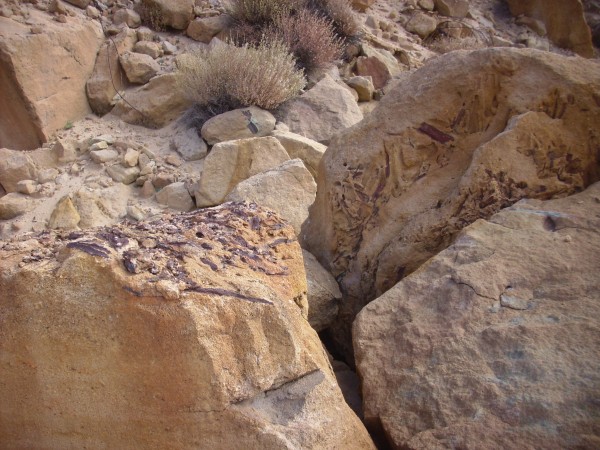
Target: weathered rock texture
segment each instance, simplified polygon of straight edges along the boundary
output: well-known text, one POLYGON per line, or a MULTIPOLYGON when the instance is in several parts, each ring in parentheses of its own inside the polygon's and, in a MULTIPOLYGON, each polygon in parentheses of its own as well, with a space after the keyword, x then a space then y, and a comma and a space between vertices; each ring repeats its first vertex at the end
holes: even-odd
POLYGON ((548 36, 556 45, 572 50, 582 56, 590 58, 595 54, 592 42, 591 32, 585 20, 583 7, 580 0, 508 0, 508 4, 512 14, 516 16, 524 14, 529 17, 541 20, 545 25, 548 36))
POLYGON ((223 207, 177 216, 166 216, 154 222, 122 225, 68 234, 48 233, 31 240, 0 244, 1 327, 0 434, 6 448, 78 448, 103 446, 124 449, 155 448, 374 448, 363 426, 343 400, 320 341, 306 321, 306 285, 300 250, 291 230, 275 215, 252 206, 229 204, 223 207))
MULTIPOLYGON (((67 122, 82 118, 91 111, 85 93, 85 84, 92 72, 97 51, 102 41, 101 26, 95 22, 72 18, 67 28, 55 21, 46 21, 43 34, 31 34, 29 25, 19 23, 4 17, 0 17, 0 91, 3 97, 0 106, 0 146, 15 149, 33 149, 38 147, 59 129, 63 128, 67 122)), ((31 10, 31 19, 39 19, 43 11, 31 10)))
POLYGON ((585 192, 568 198, 548 201, 524 200, 492 217, 489 221, 479 220, 462 231, 454 244, 363 309, 355 321, 354 339, 357 368, 362 380, 365 418, 367 422, 381 428, 394 448, 419 449, 446 448, 598 448, 600 441, 597 400, 600 390, 600 320, 597 311, 600 300, 600 184, 595 184, 585 192))
POLYGON ((600 64, 579 58, 569 58, 532 50, 488 49, 471 53, 459 52, 437 58, 399 83, 382 101, 379 107, 359 125, 334 139, 324 156, 319 169, 317 199, 312 207, 305 238, 308 248, 340 282, 344 297, 337 326, 340 340, 348 353, 350 325, 355 315, 369 301, 375 298, 440 250, 448 246, 458 230, 480 218, 485 218, 525 197, 547 199, 580 191, 599 178, 600 116, 600 64))

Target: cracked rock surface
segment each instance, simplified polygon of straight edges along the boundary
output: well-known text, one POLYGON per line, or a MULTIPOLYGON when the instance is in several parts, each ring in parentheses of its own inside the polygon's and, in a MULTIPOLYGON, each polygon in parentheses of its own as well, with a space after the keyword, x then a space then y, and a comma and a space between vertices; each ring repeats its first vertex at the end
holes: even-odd
POLYGON ((291 227, 274 213, 249 203, 228 203, 218 207, 177 215, 162 215, 153 221, 131 222, 80 231, 47 232, 23 235, 11 241, 0 241, 0 399, 0 432, 4 447, 19 448, 202 448, 219 449, 242 448, 280 449, 317 448, 374 448, 363 425, 344 401, 319 338, 307 321, 306 281, 301 250, 291 227))
POLYGON ((365 417, 368 424, 384 432, 395 448, 420 449, 443 448, 595 448, 600 444, 597 401, 600 391, 600 322, 597 311, 600 300, 600 182, 571 197, 547 201, 523 200, 486 220, 479 220, 463 230, 452 245, 363 309, 354 323, 353 336, 358 371, 362 381, 365 417))

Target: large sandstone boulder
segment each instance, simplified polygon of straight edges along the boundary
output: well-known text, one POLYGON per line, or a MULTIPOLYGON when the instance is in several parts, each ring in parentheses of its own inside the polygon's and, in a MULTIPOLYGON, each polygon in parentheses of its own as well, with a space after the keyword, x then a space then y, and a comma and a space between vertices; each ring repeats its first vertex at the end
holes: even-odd
POLYGON ((45 12, 30 9, 30 20, 44 23, 43 34, 30 34, 31 26, 0 16, 0 90, 2 97, 0 104, 0 147, 16 149, 33 149, 39 147, 70 121, 77 120, 90 113, 85 91, 85 84, 92 72, 96 55, 102 41, 102 32, 99 23, 76 17, 70 18, 68 26, 49 19, 45 12))
POLYGON ((354 342, 357 367, 362 381, 365 421, 386 433, 392 448, 420 449, 447 448, 450 441, 453 448, 517 448, 522 449, 599 448, 598 409, 594 403, 600 388, 600 318, 597 313, 600 302, 600 186, 597 182, 585 192, 571 197, 551 201, 524 200, 493 216, 489 221, 479 220, 462 231, 454 244, 364 308, 355 321, 354 342))
POLYGON ((544 23, 548 37, 558 46, 569 49, 582 56, 590 58, 595 54, 592 42, 591 32, 585 20, 583 7, 580 0, 507 0, 511 13, 516 16, 524 14, 529 17, 540 20, 544 23))
POLYGON ((257 174, 242 181, 228 194, 225 201, 243 201, 254 202, 260 205, 271 209, 278 213, 282 218, 290 223, 296 233, 300 234, 302 225, 308 217, 308 208, 314 201, 316 193, 316 182, 300 158, 286 161, 282 164, 270 170, 257 174))
POLYGON ((129 91, 124 95, 125 100, 121 99, 117 102, 112 112, 126 122, 132 124, 141 125, 152 128, 161 128, 180 116, 191 104, 183 95, 181 91, 175 88, 176 84, 176 76, 173 72, 153 77, 146 85, 129 91))
POLYGON ((570 58, 533 50, 488 49, 474 52, 457 52, 431 60, 427 65, 403 79, 381 102, 379 107, 359 125, 336 137, 326 152, 319 168, 317 199, 312 207, 304 240, 308 248, 337 278, 345 295, 336 326, 339 342, 350 353, 350 326, 355 315, 369 301, 380 295, 439 251, 448 246, 458 231, 479 218, 485 218, 525 197, 545 199, 568 195, 581 190, 600 177, 598 146, 600 139, 600 64, 577 57, 570 58))
POLYGON ((362 113, 351 93, 344 87, 339 84, 329 75, 325 75, 316 85, 300 96, 289 101, 280 108, 279 115, 280 120, 288 126, 290 131, 322 143, 327 144, 333 135, 359 122, 363 117, 362 113))
POLYGON ((118 90, 122 91, 125 87, 126 76, 122 69, 119 59, 119 55, 125 54, 133 49, 133 47, 137 41, 137 36, 136 31, 125 27, 120 33, 105 42, 100 49, 97 56, 92 75, 86 83, 86 91, 90 106, 95 113, 101 116, 110 112, 114 105, 113 100, 118 90))
POLYGON ((2 311, 0 350, 0 433, 5 448, 138 448, 275 449, 374 448, 365 428, 344 401, 319 338, 306 321, 306 286, 301 253, 292 230, 274 214, 249 205, 231 204, 222 207, 176 216, 165 216, 153 222, 61 234, 48 233, 33 239, 0 244, 0 307, 2 311))
POLYGON ((214 206, 223 202, 226 197, 238 183, 252 176, 276 167, 286 161, 290 159, 284 147, 273 137, 261 137, 222 142, 215 145, 205 159, 202 174, 195 192, 196 203, 198 207, 214 206))

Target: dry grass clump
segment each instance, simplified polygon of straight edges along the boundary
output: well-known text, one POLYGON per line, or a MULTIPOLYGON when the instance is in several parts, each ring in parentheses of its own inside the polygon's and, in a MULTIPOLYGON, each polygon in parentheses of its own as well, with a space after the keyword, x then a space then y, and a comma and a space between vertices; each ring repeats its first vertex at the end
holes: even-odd
POLYGON ((256 46, 246 44, 240 47, 228 44, 218 46, 209 51, 201 51, 186 55, 178 60, 179 75, 178 80, 179 86, 190 100, 207 109, 212 116, 237 108, 254 105, 270 111, 297 94, 305 85, 304 73, 296 67, 294 59, 288 52, 287 47, 278 41, 264 41, 256 46))
POLYGON ((167 27, 165 25, 162 11, 158 5, 150 0, 142 0, 140 4, 137 6, 136 10, 140 16, 142 23, 146 26, 156 31, 165 31, 167 27))
POLYGON ((261 28, 270 25, 277 17, 290 15, 305 5, 306 0, 232 0, 229 5, 228 11, 235 21, 241 24, 245 24, 261 28))
POLYGON ((296 59, 297 66, 308 71, 327 66, 333 61, 340 58, 343 53, 343 40, 336 35, 331 23, 325 17, 319 17, 309 10, 303 9, 292 16, 279 16, 268 30, 265 35, 268 40, 278 40, 285 44, 296 59))

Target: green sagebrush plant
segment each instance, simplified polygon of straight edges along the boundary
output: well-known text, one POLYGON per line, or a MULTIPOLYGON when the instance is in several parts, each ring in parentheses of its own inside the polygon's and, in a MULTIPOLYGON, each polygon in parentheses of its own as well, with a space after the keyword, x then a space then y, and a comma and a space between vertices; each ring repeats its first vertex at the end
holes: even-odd
POLYGON ((185 96, 197 105, 204 107, 213 115, 237 108, 253 105, 268 110, 274 109, 287 100, 297 95, 305 85, 304 72, 297 68, 293 57, 282 42, 264 40, 257 45, 245 44, 237 47, 231 43, 218 45, 210 50, 203 50, 183 55, 178 61, 178 84, 185 96))

